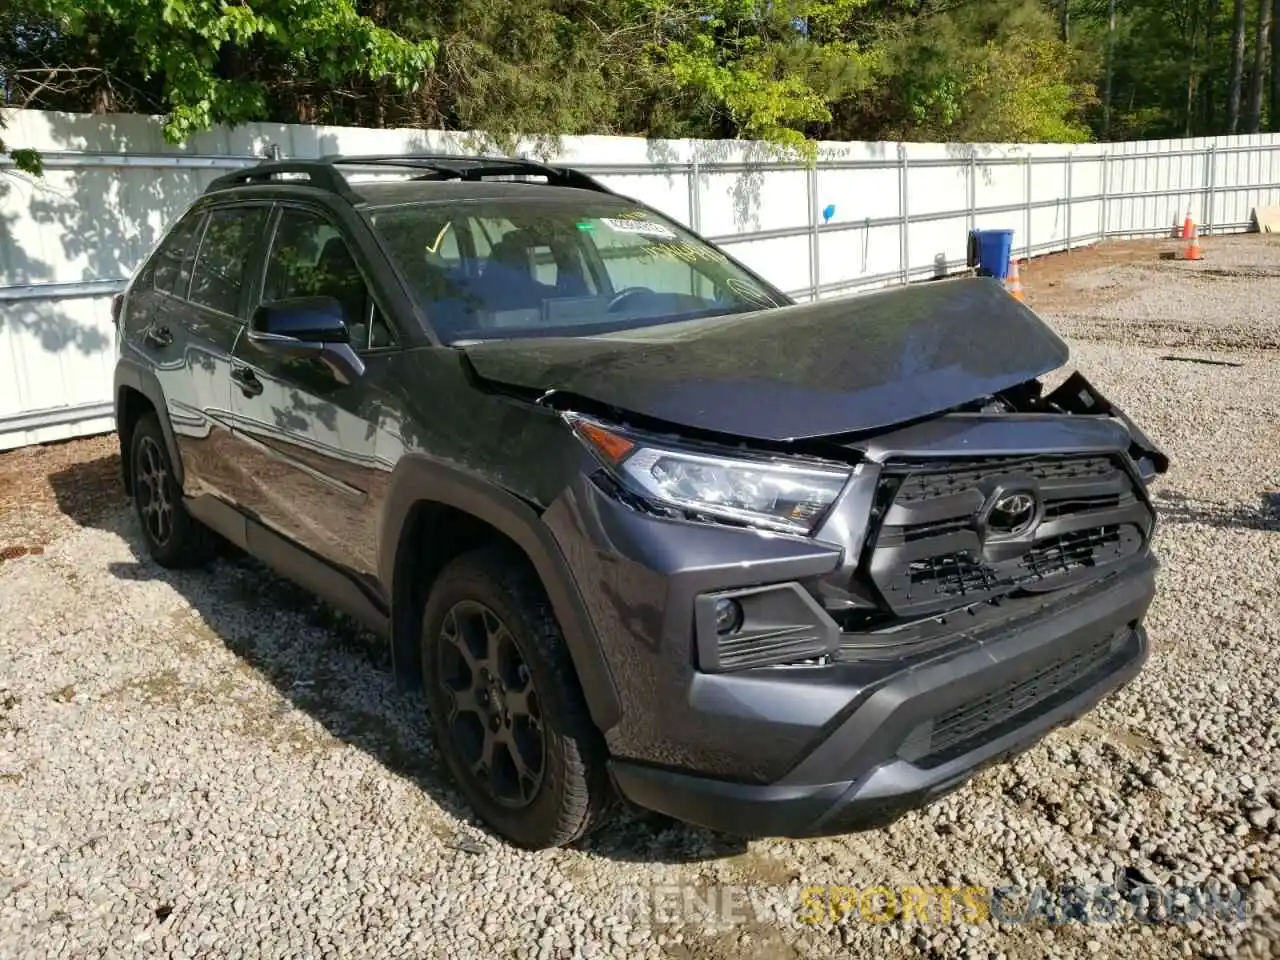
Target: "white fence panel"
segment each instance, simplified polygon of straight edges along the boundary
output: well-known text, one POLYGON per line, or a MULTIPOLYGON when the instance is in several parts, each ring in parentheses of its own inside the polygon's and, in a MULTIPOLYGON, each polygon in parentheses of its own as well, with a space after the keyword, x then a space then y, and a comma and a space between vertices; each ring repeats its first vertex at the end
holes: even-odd
MULTIPOLYGON (((1013 229, 1015 255, 1028 257, 1117 237, 1168 236, 1189 210, 1204 234, 1248 229, 1255 206, 1280 203, 1280 134, 1084 145, 835 143, 821 145, 816 169, 780 161, 765 144, 719 141, 654 141, 621 137, 572 137, 521 144, 523 153, 576 166, 713 239, 795 298, 826 297, 953 273, 965 265, 968 232, 975 227, 1013 229)), ((164 142, 159 118, 7 111, 7 140, 45 152, 47 175, 38 181, 0 164, 0 449, 110 430, 113 351, 109 301, 165 230, 216 175, 261 160, 275 145, 285 157, 314 157, 332 153, 474 152, 472 137, 454 133, 258 124, 211 131, 178 148, 164 142)))

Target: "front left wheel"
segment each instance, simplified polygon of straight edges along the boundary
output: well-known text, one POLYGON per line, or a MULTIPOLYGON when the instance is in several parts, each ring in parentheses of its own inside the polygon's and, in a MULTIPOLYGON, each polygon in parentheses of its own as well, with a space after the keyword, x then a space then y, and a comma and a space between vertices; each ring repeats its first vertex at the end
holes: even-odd
POLYGON ((201 565, 212 559, 217 547, 216 536, 187 512, 159 422, 154 413, 148 412, 134 424, 130 445, 132 496, 148 551, 156 562, 167 568, 181 568, 201 565))
POLYGON ((425 687, 436 740, 453 775, 473 808, 492 829, 519 846, 536 850, 565 845, 580 838, 602 823, 612 806, 612 788, 606 772, 604 744, 589 715, 559 627, 539 582, 522 558, 502 548, 483 548, 455 559, 439 574, 424 609, 421 649, 425 687))

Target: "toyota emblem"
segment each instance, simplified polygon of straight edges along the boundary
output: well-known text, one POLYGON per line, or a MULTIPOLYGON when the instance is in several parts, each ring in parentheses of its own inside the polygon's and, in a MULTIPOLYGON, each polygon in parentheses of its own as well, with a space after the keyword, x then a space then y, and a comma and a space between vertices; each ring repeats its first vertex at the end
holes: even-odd
POLYGON ((1005 493, 995 500, 987 517, 987 526, 990 531, 1003 535, 1015 535, 1025 532, 1035 521, 1037 515, 1038 499, 1032 491, 1019 490, 1005 493))

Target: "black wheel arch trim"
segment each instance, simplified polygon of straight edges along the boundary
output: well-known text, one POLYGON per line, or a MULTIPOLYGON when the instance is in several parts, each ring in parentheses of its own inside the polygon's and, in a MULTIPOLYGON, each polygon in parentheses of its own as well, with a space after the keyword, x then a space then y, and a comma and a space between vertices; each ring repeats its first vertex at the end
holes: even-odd
MULTIPOLYGON (((124 389, 131 389, 143 395, 150 403, 158 419, 178 487, 183 490, 184 472, 163 392, 155 374, 136 361, 121 356, 115 367, 113 395, 117 433, 121 428, 124 389)), ((128 471, 125 461, 129 452, 122 450, 122 471, 128 471)))
POLYGON ((414 664, 406 662, 406 651, 417 651, 418 637, 405 635, 417 621, 394 613, 405 609, 410 595, 405 561, 409 543, 405 533, 411 510, 419 503, 429 502, 451 507, 475 517, 504 534, 525 553, 542 583, 562 631, 591 716, 602 734, 621 720, 621 704, 613 677, 596 637, 590 617, 560 549, 536 511, 528 503, 461 470, 417 454, 407 454, 394 468, 377 533, 379 576, 392 601, 391 650, 393 669, 401 677, 415 670, 414 664))

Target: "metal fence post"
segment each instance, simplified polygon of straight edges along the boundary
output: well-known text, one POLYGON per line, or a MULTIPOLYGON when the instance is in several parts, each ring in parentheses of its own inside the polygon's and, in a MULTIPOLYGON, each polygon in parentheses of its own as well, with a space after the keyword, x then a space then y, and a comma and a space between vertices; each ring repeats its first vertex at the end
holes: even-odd
POLYGON ((1208 181, 1206 211, 1206 235, 1211 235, 1214 228, 1215 208, 1216 170, 1216 141, 1207 148, 1206 156, 1208 181))
POLYGON ((1031 239, 1032 227, 1032 157, 1028 154, 1024 159, 1025 169, 1024 173, 1025 187, 1025 259, 1030 259, 1032 252, 1032 243, 1031 239))
POLYGON ((1109 152, 1105 147, 1101 155, 1102 168, 1101 173, 1101 193, 1100 226, 1099 241, 1106 241, 1108 229, 1109 159, 1109 152))
POLYGON ((968 228, 970 233, 976 229, 976 214, 977 210, 976 189, 977 165, 977 151, 976 146, 970 144, 969 153, 969 165, 968 228))
POLYGON ((1066 156, 1066 212, 1065 219, 1066 251, 1070 254, 1072 247, 1073 176, 1073 154, 1069 152, 1066 156))
POLYGON ((700 215, 700 165, 695 149, 690 168, 689 194, 690 216, 690 225, 693 231, 698 234, 701 230, 700 215))
POLYGON ((898 147, 899 160, 900 225, 900 265, 902 284, 908 284, 910 279, 909 216, 908 204, 909 194, 908 182, 909 178, 909 163, 905 144, 899 142, 898 147))
POLYGON ((820 282, 819 251, 820 238, 818 230, 817 191, 817 162, 815 158, 814 166, 806 169, 806 191, 808 200, 809 234, 809 263, 811 299, 817 301, 820 282))

